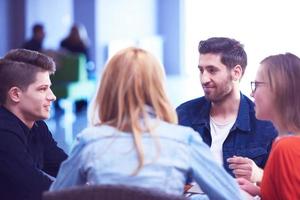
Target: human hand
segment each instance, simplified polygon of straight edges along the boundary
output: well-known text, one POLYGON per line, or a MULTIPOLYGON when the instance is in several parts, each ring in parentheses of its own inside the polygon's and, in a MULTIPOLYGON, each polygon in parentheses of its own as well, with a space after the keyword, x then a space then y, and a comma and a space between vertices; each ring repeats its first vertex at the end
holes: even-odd
POLYGON ((229 164, 229 168, 232 169, 234 174, 236 178, 244 178, 249 181, 254 182, 261 182, 263 174, 263 170, 258 167, 255 163, 255 162, 248 158, 239 156, 234 156, 232 157, 227 159, 227 161, 229 164))
POLYGON ((241 189, 253 196, 258 196, 256 195, 260 196, 260 187, 255 185, 255 184, 244 178, 238 178, 236 179, 241 189))

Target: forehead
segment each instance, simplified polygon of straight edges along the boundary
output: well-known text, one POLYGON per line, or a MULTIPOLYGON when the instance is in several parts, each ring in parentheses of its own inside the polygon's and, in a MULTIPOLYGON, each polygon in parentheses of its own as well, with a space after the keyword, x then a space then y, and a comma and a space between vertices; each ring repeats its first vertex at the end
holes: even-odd
POLYGON ((49 84, 51 83, 50 79, 49 75, 50 77, 50 73, 47 71, 40 71, 36 73, 34 80, 35 81, 30 84, 31 85, 40 85, 49 84))
POLYGON ((222 68, 226 68, 226 67, 221 61, 221 56, 218 54, 213 54, 207 53, 209 54, 200 54, 199 57, 199 66, 202 67, 206 68, 207 67, 214 66, 212 67, 222 68))
POLYGON ((258 68, 256 75, 257 82, 258 81, 265 81, 266 77, 267 79, 266 74, 266 69, 263 65, 262 63, 258 68))

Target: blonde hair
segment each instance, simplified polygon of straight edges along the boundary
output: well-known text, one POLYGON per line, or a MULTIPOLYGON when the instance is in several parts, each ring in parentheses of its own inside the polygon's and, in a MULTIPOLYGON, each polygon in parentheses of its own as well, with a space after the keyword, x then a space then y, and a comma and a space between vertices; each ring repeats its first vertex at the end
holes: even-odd
POLYGON ((277 128, 292 129, 300 130, 300 95, 299 91, 300 79, 300 59, 296 56, 290 53, 281 54, 270 56, 261 61, 261 64, 263 68, 263 72, 266 76, 269 82, 271 91, 274 95, 275 111, 276 109, 279 120, 277 126, 277 128))
POLYGON ((144 155, 141 140, 141 133, 144 131, 148 131, 152 136, 151 128, 147 122, 149 115, 145 107, 150 106, 158 119, 171 123, 177 123, 177 116, 175 110, 173 110, 165 92, 163 81, 164 81, 164 72, 162 67, 156 59, 148 52, 142 49, 132 47, 120 51, 110 59, 105 68, 99 88, 97 92, 92 113, 91 123, 95 126, 102 124, 107 124, 117 128, 118 130, 132 132, 135 147, 138 154, 139 163, 135 173, 136 173, 144 166, 144 155), (143 120, 143 124, 141 124, 141 119, 143 120))

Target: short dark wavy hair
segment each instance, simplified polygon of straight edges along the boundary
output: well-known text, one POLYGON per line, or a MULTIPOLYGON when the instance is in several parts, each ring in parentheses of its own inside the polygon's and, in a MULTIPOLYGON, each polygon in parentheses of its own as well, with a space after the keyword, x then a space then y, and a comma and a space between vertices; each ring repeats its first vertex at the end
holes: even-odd
POLYGON ((243 72, 242 71, 243 75, 247 65, 247 55, 244 49, 244 46, 238 41, 234 39, 223 37, 213 37, 206 40, 203 40, 199 42, 198 50, 200 54, 209 54, 207 53, 215 54, 219 54, 221 57, 221 62, 225 65, 226 65, 228 69, 231 69, 237 65, 241 65, 243 72))
POLYGON ((56 66, 53 59, 41 53, 34 51, 23 49, 15 49, 8 52, 4 57, 0 59, 0 104, 4 104, 6 102, 7 94, 11 87, 15 86, 25 91, 31 83, 35 82, 37 72, 44 71, 49 71, 50 74, 54 73, 56 69, 56 66))

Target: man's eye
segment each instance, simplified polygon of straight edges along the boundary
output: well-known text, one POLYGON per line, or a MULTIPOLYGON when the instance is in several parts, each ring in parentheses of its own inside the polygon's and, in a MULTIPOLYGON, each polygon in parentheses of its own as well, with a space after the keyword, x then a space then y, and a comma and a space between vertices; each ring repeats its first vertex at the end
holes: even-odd
POLYGON ((214 69, 209 69, 208 72, 212 74, 216 72, 216 70, 214 69))

